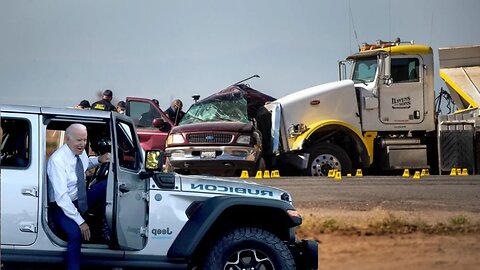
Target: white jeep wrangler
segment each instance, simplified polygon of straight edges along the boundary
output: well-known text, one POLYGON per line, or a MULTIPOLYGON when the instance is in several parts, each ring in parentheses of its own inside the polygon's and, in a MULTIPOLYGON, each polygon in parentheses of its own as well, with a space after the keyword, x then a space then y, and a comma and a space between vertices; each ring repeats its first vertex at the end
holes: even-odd
POLYGON ((106 152, 112 152, 112 162, 100 167, 88 177, 89 184, 107 180, 106 220, 90 213, 87 218, 93 234, 92 241, 82 243, 82 265, 108 267, 134 267, 164 269, 317 269, 318 244, 311 240, 296 241, 295 228, 303 221, 292 205, 290 194, 285 191, 248 182, 202 176, 186 176, 161 172, 162 158, 158 158, 159 151, 149 151, 145 154, 140 146, 133 122, 129 117, 112 112, 2 105, 0 114, 1 124, 1 260, 4 267, 36 268, 41 267, 48 269, 65 262, 66 242, 49 218, 46 166, 49 156, 64 143, 64 131, 71 123, 81 123, 87 126, 89 154, 96 155, 106 152))

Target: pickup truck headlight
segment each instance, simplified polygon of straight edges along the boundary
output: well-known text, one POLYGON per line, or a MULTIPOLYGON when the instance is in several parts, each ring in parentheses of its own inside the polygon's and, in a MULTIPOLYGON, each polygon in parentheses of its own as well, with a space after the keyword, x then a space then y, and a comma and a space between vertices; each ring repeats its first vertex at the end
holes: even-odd
POLYGON ((240 135, 237 140, 236 142, 240 144, 250 144, 251 138, 249 135, 240 135))
POLYGON ((179 133, 173 133, 175 134, 170 134, 167 139, 167 145, 174 144, 180 144, 185 142, 183 135, 179 133))

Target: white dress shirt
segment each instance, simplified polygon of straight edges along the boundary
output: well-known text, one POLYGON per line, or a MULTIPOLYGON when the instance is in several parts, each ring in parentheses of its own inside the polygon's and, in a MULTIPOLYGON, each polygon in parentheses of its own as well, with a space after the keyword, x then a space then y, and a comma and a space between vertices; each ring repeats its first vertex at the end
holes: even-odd
MULTIPOLYGON (((57 149, 48 160, 47 168, 48 180, 48 194, 49 202, 56 202, 58 206, 62 208, 66 216, 72 219, 79 225, 83 223, 84 221, 78 210, 72 202, 78 199, 77 178, 75 170, 76 162, 76 157, 67 144, 65 144, 57 149)), ((98 165, 99 162, 97 157, 88 157, 84 150, 79 156, 82 162, 84 168, 89 169, 98 165)))

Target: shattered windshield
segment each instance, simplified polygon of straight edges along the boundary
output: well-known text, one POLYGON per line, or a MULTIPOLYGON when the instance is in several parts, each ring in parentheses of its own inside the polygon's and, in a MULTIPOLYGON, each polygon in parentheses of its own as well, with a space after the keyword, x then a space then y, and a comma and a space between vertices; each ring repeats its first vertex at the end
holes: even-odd
POLYGON ((354 67, 352 79, 355 83, 369 83, 374 81, 375 79, 376 72, 377 68, 377 59, 376 57, 374 58, 361 58, 357 59, 354 67))
POLYGON ((179 125, 186 124, 207 122, 224 121, 232 121, 236 122, 249 123, 247 112, 247 102, 245 98, 241 97, 239 97, 232 99, 220 99, 212 100, 211 102, 194 104, 186 113, 179 124, 179 125))

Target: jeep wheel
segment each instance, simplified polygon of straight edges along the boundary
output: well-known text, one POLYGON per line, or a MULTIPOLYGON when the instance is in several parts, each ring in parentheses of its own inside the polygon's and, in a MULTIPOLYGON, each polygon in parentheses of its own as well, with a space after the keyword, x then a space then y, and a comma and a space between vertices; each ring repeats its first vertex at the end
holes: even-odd
POLYGON ((207 256, 202 269, 215 269, 230 270, 239 269, 286 270, 295 269, 295 265, 293 257, 286 245, 277 237, 270 232, 257 228, 240 228, 229 232, 222 236, 213 246, 207 256))
POLYGON ((312 176, 328 176, 329 170, 337 169, 339 171, 344 175, 352 171, 352 163, 347 153, 340 147, 336 145, 328 143, 321 143, 317 145, 313 145, 309 151, 310 155, 306 172, 307 175, 312 176))

